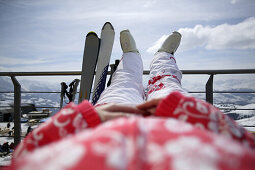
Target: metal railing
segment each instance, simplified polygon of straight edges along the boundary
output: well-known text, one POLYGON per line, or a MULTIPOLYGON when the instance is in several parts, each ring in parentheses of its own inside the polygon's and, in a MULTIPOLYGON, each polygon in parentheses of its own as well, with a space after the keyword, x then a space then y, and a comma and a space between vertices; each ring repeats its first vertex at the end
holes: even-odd
MULTIPOLYGON (((14 84, 14 144, 15 146, 19 143, 21 139, 19 134, 21 134, 20 118, 21 98, 21 93, 62 93, 60 92, 51 92, 31 91, 29 92, 25 91, 21 91, 21 86, 15 77, 20 76, 73 76, 77 75, 79 76, 81 75, 81 71, 56 71, 54 72, 0 72, 0 76, 6 76, 11 77, 13 84, 14 84)), ((213 79, 215 75, 224 74, 255 74, 255 69, 234 69, 230 70, 181 70, 183 74, 204 74, 209 75, 209 78, 205 86, 205 92, 203 91, 199 91, 189 92, 192 93, 206 93, 206 101, 212 104, 213 104, 213 94, 216 93, 255 93, 255 91, 213 91, 213 79)), ((145 75, 149 75, 149 72, 150 71, 146 70, 142 73, 145 75)), ((232 109, 235 110, 255 110, 255 108, 253 109, 232 109)), ((59 108, 57 107, 35 107, 38 108, 59 108)), ((13 92, 9 91, 5 92, 0 92, 1 93, 13 93, 13 92)), ((112 74, 109 70, 108 75, 112 74)))

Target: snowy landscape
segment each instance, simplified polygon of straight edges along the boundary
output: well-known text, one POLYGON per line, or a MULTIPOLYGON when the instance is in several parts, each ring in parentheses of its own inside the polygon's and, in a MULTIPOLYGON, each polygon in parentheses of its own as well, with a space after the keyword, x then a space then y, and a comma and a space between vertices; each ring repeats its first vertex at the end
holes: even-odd
MULTIPOLYGON (((255 93, 243 94, 237 94, 239 93, 231 94, 214 94, 214 105, 222 110, 226 114, 237 121, 240 124, 246 128, 251 131, 255 131, 255 127, 245 127, 248 126, 255 126, 255 110, 237 110, 240 109, 255 109, 255 93)), ((58 107, 56 108, 50 108, 52 115, 56 113, 59 109, 60 103, 60 93, 22 93, 21 98, 23 103, 29 103, 34 104, 38 107, 58 107)), ((46 84, 38 81, 19 80, 22 87, 21 91, 25 92, 34 91, 52 91, 56 92, 61 90, 60 84, 46 84)), ((10 108, 13 103, 14 93, 0 93, 0 106, 10 106, 8 107, 1 107, 0 109, 10 108)), ((0 92, 7 91, 13 91, 13 86, 10 78, 4 77, 0 77, 0 92)), ((0 165, 7 165, 10 163, 11 157, 10 155, 0 158, 0 165)), ((14 141, 12 137, 0 137, 0 143, 2 144, 7 141, 10 143, 14 141)), ((24 135, 28 127, 28 123, 22 123, 22 134, 24 135)), ((236 88, 231 91, 252 91, 254 89, 242 88, 236 88)), ((205 94, 191 94, 201 99, 205 99, 205 94)), ((191 91, 201 90, 201 87, 194 85, 191 91)), ((0 127, 2 128, 6 127, 7 122, 3 122, 5 123, 0 123, 0 127)), ((78 95, 76 95, 75 103, 77 104, 78 95)), ((44 108, 39 108, 36 110, 41 110, 44 108)), ((12 128, 14 123, 11 123, 12 128)), ((144 82, 144 86, 147 84, 144 82)))
MULTIPOLYGON (((12 152, 10 153, 9 154, 5 156, 1 156, 0 159, 0 166, 4 166, 9 165, 12 157, 10 156, 12 156, 12 152)), ((14 143, 14 141, 13 137, 0 137, 0 143, 1 145, 6 142, 8 142, 8 144, 11 144, 13 141, 14 143)), ((22 136, 25 136, 27 129, 29 125, 26 123, 22 123, 21 126, 22 132, 22 136)), ((0 123, 0 127, 1 129, 6 128, 7 122, 3 123, 4 122, 0 123)), ((11 122, 11 129, 14 125, 13 122, 12 124, 11 122)), ((36 126, 32 127, 34 128, 38 127, 36 126)), ((3 135, 6 136, 8 136, 8 134, 3 135)))
MULTIPOLYGON (((255 93, 221 93, 223 94, 215 93, 214 96, 214 105, 219 108, 225 113, 229 115, 234 119, 237 120, 249 118, 255 116, 255 98, 255 93), (254 110, 241 110, 243 109, 254 109, 254 110)), ((21 93, 21 103, 28 103, 33 104, 37 107, 41 107, 36 110, 41 110, 45 107, 57 107, 55 108, 50 108, 53 116, 59 109, 60 105, 60 93, 21 93)), ((20 80, 21 88, 22 92, 36 91, 49 92, 60 92, 61 90, 60 82, 58 83, 51 83, 47 84, 43 82, 38 81, 20 80)), ((14 93, 0 93, 0 108, 2 109, 6 108, 2 106, 10 106, 8 108, 13 105, 14 93)), ((0 77, 0 92, 13 92, 13 85, 9 77, 0 77)), ((221 91, 255 91, 251 85, 252 88, 239 88, 234 86, 233 81, 229 81, 228 80, 229 84, 224 84, 225 88, 219 88, 217 88, 221 91), (225 87, 230 87, 228 89, 225 87)), ((192 87, 189 82, 189 86, 186 86, 185 81, 182 86, 190 92, 195 91, 204 91, 202 82, 199 87, 195 82, 192 87)), ((192 95, 201 99, 205 100, 205 93, 192 93, 192 95)), ((146 87, 148 76, 144 78, 144 87, 146 87)), ((214 82, 216 88, 219 84, 223 84, 222 81, 220 83, 214 82)), ((77 105, 78 94, 76 94, 75 102, 77 105)), ((68 101, 67 97, 64 101, 64 106, 68 101)), ((254 80, 249 82, 253 85, 254 80)), ((73 80, 68 81, 66 83, 68 84, 73 80)), ((235 84, 239 84, 236 81, 235 84)), ((77 89, 79 92, 79 87, 77 89)))
MULTIPOLYGON (((171 32, 178 31, 183 36, 177 51, 174 55, 179 68, 183 70, 210 70, 255 69, 255 14, 254 10, 255 0, 218 0, 210 1, 198 0, 194 1, 184 0, 180 1, 172 0, 140 0, 118 1, 114 0, 102 1, 91 1, 83 0, 76 1, 40 0, 36 1, 22 0, 14 1, 0 0, 0 72, 37 72, 78 71, 82 70, 83 57, 86 35, 93 30, 101 40, 101 28, 105 22, 111 22, 115 32, 115 36, 111 55, 110 64, 113 64, 116 59, 120 59, 123 53, 120 43, 120 31, 128 29, 132 33, 143 62, 143 70, 148 70, 154 55, 171 32)), ((214 93, 213 104, 242 126, 255 134, 255 74, 215 74, 213 78, 213 88, 214 92, 240 91, 253 93, 214 93)), ((49 107, 51 117, 60 110, 60 93, 54 93, 61 91, 61 82, 66 82, 67 85, 80 76, 15 76, 21 86, 21 104, 33 104, 39 112, 49 107), (53 92, 51 93, 29 93, 31 92, 53 92)), ((14 88, 10 77, 0 75, 0 121, 4 117, 2 113, 6 113, 7 120, 13 109, 14 95, 14 88)), ((196 97, 205 100, 205 88, 206 83, 211 75, 203 74, 187 74, 182 77, 182 87, 196 97)), ((0 170, 5 166, 10 164, 11 154, 2 156, 0 151, 0 170)), ((13 142, 13 138, 4 133, 4 137, 0 137, 0 144, 13 142)), ((22 135, 24 136, 29 125, 22 122, 22 135)), ((0 129, 7 128, 7 122, 0 122, 0 129)), ((150 77, 143 76, 145 88, 150 77)), ((78 104, 78 94, 76 94, 75 104, 78 104)), ((229 158, 230 162, 235 163, 235 159, 229 158)), ((63 106, 69 101, 66 97, 63 106)), ((11 122, 11 129, 14 123, 11 122)))

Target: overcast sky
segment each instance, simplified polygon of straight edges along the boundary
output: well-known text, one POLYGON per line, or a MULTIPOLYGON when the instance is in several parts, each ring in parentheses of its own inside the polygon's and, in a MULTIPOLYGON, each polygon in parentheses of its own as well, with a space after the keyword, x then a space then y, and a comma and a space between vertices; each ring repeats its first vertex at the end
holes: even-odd
POLYGON ((134 37, 143 59, 144 65, 144 69, 149 69, 149 65, 155 51, 157 50, 168 34, 176 30, 182 34, 182 42, 176 54, 176 58, 180 69, 238 69, 255 68, 255 0, 127 0, 91 0, 93 1, 84 0, 0 0, 0 71, 79 71, 81 68, 85 37, 88 32, 95 31, 100 37, 100 31, 104 23, 108 21, 111 22, 115 29, 115 38, 114 47, 112 53, 111 63, 120 58, 122 53, 119 42, 119 32, 124 29, 129 29, 134 37))

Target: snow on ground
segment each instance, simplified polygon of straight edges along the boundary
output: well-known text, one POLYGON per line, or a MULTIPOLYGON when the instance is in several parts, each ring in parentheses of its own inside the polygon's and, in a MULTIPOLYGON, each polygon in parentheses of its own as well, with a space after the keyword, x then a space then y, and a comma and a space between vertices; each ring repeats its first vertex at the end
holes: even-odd
POLYGON ((254 127, 245 127, 246 129, 250 131, 255 132, 255 122, 255 117, 250 117, 252 118, 247 118, 239 120, 237 120, 237 123, 243 126, 254 126, 254 127))
MULTIPOLYGON (((240 120, 236 120, 236 122, 245 128, 250 131, 255 132, 255 115, 255 110, 232 110, 227 113, 230 114, 228 113, 239 115, 238 118, 240 120), (245 127, 247 126, 254 126, 254 127, 245 127)), ((242 106, 240 105, 235 105, 233 106, 237 109, 253 109, 255 108, 255 104, 249 104, 247 105, 242 106)))
MULTIPOLYGON (((5 157, 0 157, 0 166, 4 166, 9 165, 11 160, 11 156, 10 155, 5 157)), ((12 137, 0 137, 0 143, 1 145, 6 142, 9 142, 9 144, 13 142, 14 142, 14 138, 12 137)), ((27 131, 27 129, 29 125, 26 123, 22 123, 21 126, 22 136, 26 136, 25 135, 27 131)), ((1 122, 0 124, 0 128, 2 129, 6 128, 7 124, 7 122, 1 122)), ((11 124, 11 128, 10 129, 14 126, 14 123, 13 122, 9 123, 11 124)), ((8 134, 3 135, 6 136, 8 136, 8 134)), ((33 126, 32 128, 34 128, 33 126)), ((1 133, 0 135, 2 135, 1 133)))
MULTIPOLYGON (((240 105, 235 105, 236 109, 255 109, 255 104, 249 104, 245 105, 242 106, 240 105)), ((236 113, 247 114, 251 114, 255 113, 255 110, 234 110, 230 112, 232 113, 236 113)))
POLYGON ((0 105, 3 109, 10 108, 12 107, 10 107, 11 101, 9 100, 0 100, 0 105), (4 107, 7 106, 9 107, 4 107))
MULTIPOLYGON (((235 113, 241 115, 238 117, 242 118, 240 120, 236 120, 236 122, 242 126, 250 131, 255 132, 255 116, 254 117, 255 113, 255 110, 233 110, 229 112, 231 113, 235 113), (248 115, 249 115, 251 116, 247 118, 244 117, 248 115), (254 126, 254 127, 244 127, 246 126, 254 126), (243 119, 242 117, 243 115, 243 119)), ((247 105, 242 106, 240 105, 236 105, 235 108, 240 109, 253 109, 255 108, 255 104, 249 104, 247 105)))

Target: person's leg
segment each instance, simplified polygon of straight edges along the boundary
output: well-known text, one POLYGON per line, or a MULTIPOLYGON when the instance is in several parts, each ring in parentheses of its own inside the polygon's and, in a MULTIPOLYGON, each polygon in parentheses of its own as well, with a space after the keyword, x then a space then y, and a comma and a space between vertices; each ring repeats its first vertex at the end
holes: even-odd
POLYGON ((134 105, 142 103, 144 100, 144 91, 142 81, 143 69, 143 65, 141 57, 138 50, 137 50, 135 42, 132 36, 128 30, 125 30, 120 33, 120 41, 123 52, 122 58, 114 74, 113 75, 111 85, 105 89, 98 100, 97 105, 108 103, 117 103, 134 105))
POLYGON ((183 89, 181 85, 182 74, 177 65, 174 56, 174 54, 178 47, 180 43, 181 38, 181 34, 177 32, 173 32, 165 41, 162 46, 154 56, 154 58, 151 63, 150 68, 150 79, 148 83, 147 101, 148 100, 150 100, 154 98, 159 98, 167 96, 167 95, 173 91, 178 91, 188 96, 188 92, 183 89))

